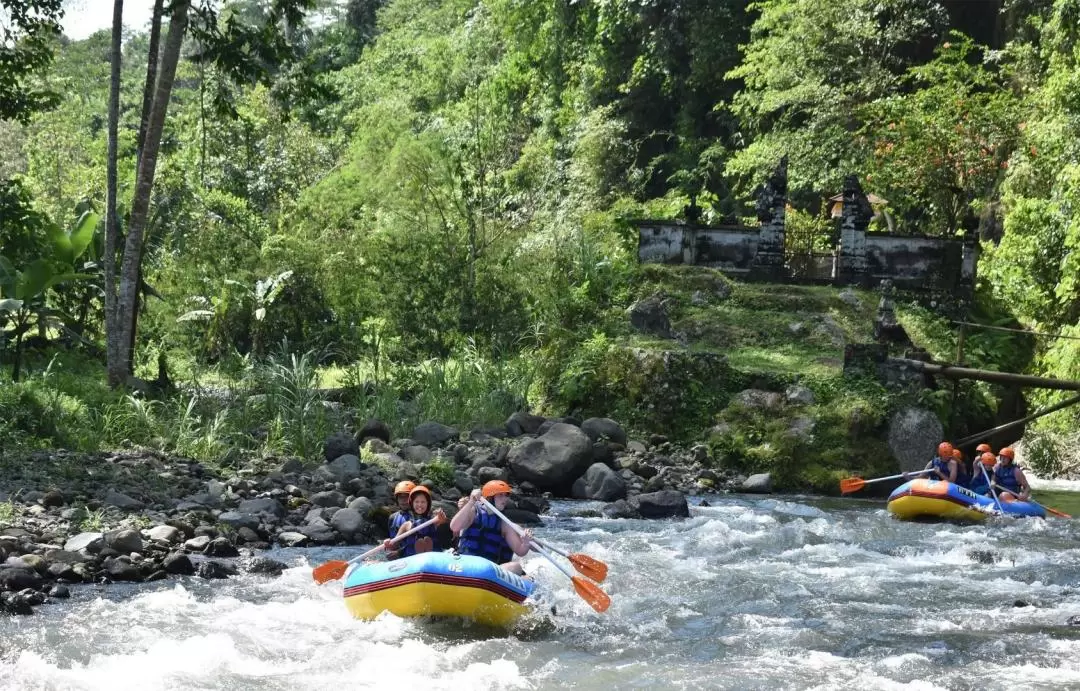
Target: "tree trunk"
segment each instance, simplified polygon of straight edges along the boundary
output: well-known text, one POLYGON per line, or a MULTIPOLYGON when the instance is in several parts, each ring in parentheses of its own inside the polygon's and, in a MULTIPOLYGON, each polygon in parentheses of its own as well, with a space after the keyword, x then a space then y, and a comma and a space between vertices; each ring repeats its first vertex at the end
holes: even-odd
POLYGON ((116 256, 118 241, 117 196, 117 144, 121 71, 122 22, 123 0, 114 0, 111 51, 111 68, 108 113, 107 174, 107 189, 104 256, 103 260, 107 374, 109 384, 114 387, 122 383, 126 375, 126 369, 120 365, 121 352, 120 345, 121 341, 117 308, 116 279, 116 256))
POLYGON ((136 151, 136 160, 141 159, 144 146, 157 75, 161 22, 163 11, 163 0, 155 0, 152 15, 148 52, 146 80, 144 84, 143 98, 140 121, 140 127, 137 140, 136 151))
POLYGON ((125 378, 131 370, 136 302, 145 232, 149 219, 149 212, 153 183, 164 124, 188 19, 189 0, 177 0, 173 3, 168 33, 160 62, 156 87, 145 134, 144 146, 137 164, 136 184, 125 245, 120 280, 117 318, 119 330, 118 358, 109 365, 110 382, 115 385, 123 382, 114 381, 114 375, 125 378))

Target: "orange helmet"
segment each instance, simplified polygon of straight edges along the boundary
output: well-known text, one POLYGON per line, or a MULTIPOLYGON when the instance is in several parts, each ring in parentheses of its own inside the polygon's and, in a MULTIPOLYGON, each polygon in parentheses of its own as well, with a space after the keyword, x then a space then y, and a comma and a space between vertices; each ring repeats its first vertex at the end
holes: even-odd
POLYGON ((511 491, 511 487, 505 481, 497 480, 493 480, 484 484, 482 488, 482 496, 486 498, 490 498, 498 494, 504 493, 509 494, 511 491))
POLYGON ((400 494, 407 494, 411 493, 416 486, 414 482, 406 480, 400 482, 395 486, 394 493, 395 495, 400 494))
POLYGON ((999 455, 1010 459, 1015 461, 1015 457, 1014 450, 1010 447, 1005 447, 999 451, 999 455))
POLYGON ((948 442, 943 442, 938 445, 937 450, 938 456, 944 458, 948 458, 952 457, 953 453, 953 446, 948 442))
POLYGON ((992 452, 986 451, 980 456, 980 460, 983 465, 988 466, 993 466, 996 462, 996 458, 992 452))
POLYGON ((991 452, 992 454, 992 449, 989 444, 985 443, 981 443, 976 448, 976 452, 980 453, 991 452))
POLYGON ((964 459, 963 453, 960 449, 954 448, 952 452, 952 456, 957 460, 963 461, 964 459))
POLYGON ((430 491, 426 486, 422 485, 416 485, 409 493, 410 502, 414 496, 418 494, 423 494, 427 496, 430 502, 432 495, 430 491))

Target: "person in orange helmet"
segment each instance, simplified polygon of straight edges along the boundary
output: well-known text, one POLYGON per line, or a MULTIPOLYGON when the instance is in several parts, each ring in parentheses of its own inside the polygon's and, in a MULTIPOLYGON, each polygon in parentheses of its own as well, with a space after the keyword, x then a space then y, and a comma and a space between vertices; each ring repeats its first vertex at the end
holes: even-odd
POLYGON ((999 494, 999 498, 1005 501, 1016 499, 1027 501, 1030 496, 1030 487, 1023 472, 1015 463, 1015 452, 1010 446, 1000 450, 997 462, 993 470, 992 478, 996 486, 1002 490, 999 494))
MULTIPOLYGON (((399 534, 401 526, 410 519, 410 493, 417 487, 414 482, 408 480, 404 480, 397 483, 394 489, 394 494, 398 509, 395 513, 391 514, 388 520, 388 536, 393 537, 399 534)), ((395 558, 395 553, 387 552, 389 558, 395 558)))
MULTIPOLYGON (((996 458, 991 451, 984 451, 977 457, 973 463, 972 479, 969 488, 978 494, 991 495, 990 491, 989 482, 990 474, 996 462, 996 458)), ((984 444, 980 446, 990 449, 988 445, 984 444)))
MULTIPOLYGON (((442 509, 438 509, 432 514, 432 498, 430 490, 422 485, 416 485, 409 494, 410 515, 408 520, 399 527, 397 535, 404 533, 434 517, 446 517, 442 509)), ((405 538, 398 543, 398 551, 402 557, 411 556, 420 552, 430 551, 434 548, 437 537, 438 525, 431 525, 405 538)), ((393 551, 394 547, 389 538, 383 542, 388 555, 393 551)))
POLYGON ((505 481, 493 480, 484 484, 481 489, 473 491, 450 523, 451 533, 460 536, 458 549, 461 554, 480 556, 500 565, 507 570, 520 575, 524 574, 521 563, 513 559, 513 555, 523 556, 531 550, 531 531, 526 528, 524 538, 520 536, 497 516, 486 509, 478 500, 481 496, 488 500, 500 511, 504 511, 510 496, 511 488, 505 481))
POLYGON ((953 482, 962 487, 969 487, 971 480, 971 475, 968 471, 964 458, 963 453, 960 449, 953 447, 953 455, 956 465, 956 478, 953 482))
POLYGON ((931 479, 936 479, 956 483, 958 475, 958 463, 954 455, 954 449, 951 443, 944 441, 939 444, 937 448, 937 454, 926 466, 924 470, 932 471, 927 477, 931 479))

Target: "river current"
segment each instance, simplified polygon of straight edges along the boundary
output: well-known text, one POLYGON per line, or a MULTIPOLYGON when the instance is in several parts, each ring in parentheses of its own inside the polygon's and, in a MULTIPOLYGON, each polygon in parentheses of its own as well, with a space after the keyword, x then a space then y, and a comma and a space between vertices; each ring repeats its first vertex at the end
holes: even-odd
POLYGON ((882 502, 794 497, 708 496, 711 507, 692 506, 690 519, 653 521, 566 517, 589 504, 557 503, 536 534, 554 543, 605 560, 612 570, 604 586, 614 602, 606 614, 596 614, 574 591, 567 578, 537 555, 528 556, 525 567, 545 588, 558 613, 546 623, 509 634, 451 623, 404 620, 388 615, 370 623, 351 620, 342 602, 340 582, 317 586, 310 577, 312 564, 356 554, 355 549, 285 550, 267 553, 292 565, 280 578, 245 576, 224 581, 181 580, 129 586, 74 587, 72 602, 44 606, 32 617, 0 618, 0 689, 159 690, 186 689, 559 689, 1080 689, 1080 629, 1066 623, 1080 614, 1080 520, 994 519, 980 526, 900 522, 887 515, 882 502))

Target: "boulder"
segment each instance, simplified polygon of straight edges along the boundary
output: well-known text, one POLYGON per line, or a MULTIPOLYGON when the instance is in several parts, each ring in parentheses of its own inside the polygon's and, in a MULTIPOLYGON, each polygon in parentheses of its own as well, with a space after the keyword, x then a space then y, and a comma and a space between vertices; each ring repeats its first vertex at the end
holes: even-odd
POLYGON ((566 492, 591 464, 592 456, 592 441, 580 428, 564 423, 558 423, 549 432, 516 447, 509 452, 508 461, 511 471, 519 480, 531 482, 541 491, 566 492))
POLYGON ((505 426, 508 433, 511 437, 516 437, 526 434, 537 434, 541 426, 545 421, 544 417, 532 414, 527 412, 520 411, 512 414, 506 421, 505 426))
POLYGON ((189 575, 194 574, 195 570, 190 558, 186 555, 181 553, 170 553, 163 561, 162 565, 165 571, 171 574, 178 575, 189 575))
POLYGON ((357 433, 356 438, 358 444, 362 444, 366 439, 374 437, 383 441, 389 443, 391 439, 391 430, 387 424, 379 420, 373 418, 367 420, 357 433))
POLYGON ((485 466, 478 469, 476 474, 478 483, 482 485, 493 480, 498 480, 507 481, 509 477, 508 471, 506 469, 489 466, 485 466))
POLYGON ((236 511, 243 514, 248 514, 256 516, 271 516, 279 519, 284 518, 287 512, 285 506, 275 498, 269 497, 242 500, 237 506, 236 511))
POLYGON ((345 507, 345 497, 340 491, 332 490, 333 491, 320 492, 315 494, 310 497, 311 504, 318 507, 345 507))
POLYGON ((327 437, 324 443, 323 451, 326 462, 330 462, 344 455, 359 456, 359 442, 354 436, 345 432, 339 432, 327 437))
POLYGON ((436 447, 458 438, 459 432, 456 428, 450 427, 437 422, 429 421, 421 424, 414 428, 411 436, 415 443, 427 447, 436 447))
POLYGON ((332 518, 330 524, 347 542, 354 543, 356 539, 364 534, 368 524, 365 517, 359 512, 349 508, 345 508, 336 512, 332 518))
POLYGON ((374 505, 372 501, 366 497, 357 497, 348 503, 347 509, 354 511, 366 518, 374 508, 374 505))
POLYGON ((898 463, 898 471, 903 472, 921 470, 934 455, 938 444, 942 441, 944 432, 940 421, 935 414, 925 409, 916 407, 909 407, 897 411, 889 420, 887 437, 889 450, 898 463))
POLYGON ((247 528, 254 530, 258 529, 260 522, 259 518, 253 515, 237 512, 239 511, 228 511, 220 514, 217 519, 219 523, 230 526, 234 529, 247 528))
POLYGON ((586 470, 585 475, 578 479, 573 486, 572 496, 575 498, 597 500, 609 502, 625 498, 627 493, 626 483, 620 475, 604 463, 595 463, 586 470))
POLYGON ((27 588, 38 589, 44 581, 38 573, 30 568, 24 568, 10 567, 8 568, 0 568, 0 590, 18 591, 27 588))
POLYGON ((285 547, 300 547, 307 543, 309 539, 306 535, 298 532, 287 531, 279 534, 277 537, 278 542, 285 547))
POLYGON ((786 390, 785 396, 788 403, 794 405, 811 405, 815 403, 816 398, 812 390, 802 385, 793 385, 786 390))
POLYGON ((129 581, 133 582, 141 580, 141 575, 138 567, 125 559, 117 558, 106 558, 102 564, 103 571, 114 581, 129 581))
POLYGON ((602 511, 604 517, 613 519, 624 518, 628 519, 640 517, 640 515, 628 501, 621 499, 605 506, 602 511))
POLYGON ((581 430, 587 434, 593 442, 604 440, 620 445, 625 446, 627 442, 627 435, 619 423, 608 418, 588 418, 581 425, 581 430))
POLYGON ((225 579, 232 575, 236 575, 237 571, 235 567, 228 563, 212 560, 207 560, 199 563, 196 569, 196 575, 204 579, 225 579))
POLYGON ((173 544, 179 542, 181 538, 181 532, 175 527, 168 525, 159 525, 147 531, 147 538, 152 541, 161 542, 168 544, 173 544))
POLYGON ((742 482, 740 490, 746 493, 754 493, 767 494, 772 492, 772 481, 770 473, 760 473, 751 475, 742 482))
POLYGON ((138 531, 125 529, 106 532, 104 536, 105 545, 123 554, 135 552, 141 552, 143 549, 143 542, 141 536, 138 531))
POLYGON ((689 510, 685 495, 681 492, 673 490, 662 490, 656 492, 638 495, 636 499, 637 509, 642 517, 648 518, 689 517, 689 510))
POLYGON ((425 446, 414 444, 401 448, 400 455, 405 461, 416 464, 423 464, 429 462, 432 458, 432 453, 430 449, 425 446))
POLYGON ((319 467, 316 471, 320 477, 324 477, 331 481, 346 483, 356 478, 361 476, 365 467, 357 455, 349 454, 345 454, 319 467))
POLYGON ((127 510, 140 510, 145 508, 145 504, 127 495, 110 488, 107 492, 103 500, 104 504, 127 510))
POLYGON ((207 546, 203 553, 207 556, 211 557, 230 558, 239 556, 239 552, 236 547, 231 544, 227 538, 220 537, 212 540, 207 546))
POLYGON ((746 389, 736 394, 731 401, 731 405, 738 405, 745 408, 754 409, 776 410, 782 406, 784 399, 782 394, 775 392, 756 389, 746 389))
POLYGON ((102 533, 98 532, 84 532, 76 535, 65 542, 64 546, 64 550, 68 552, 76 552, 85 551, 89 553, 95 553, 101 550, 104 545, 104 538, 102 533))
POLYGON ((672 338, 673 336, 670 319, 667 313, 665 304, 661 296, 653 296, 636 302, 627 310, 632 327, 640 332, 658 336, 662 338, 672 338))

